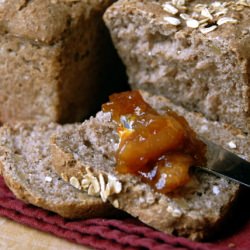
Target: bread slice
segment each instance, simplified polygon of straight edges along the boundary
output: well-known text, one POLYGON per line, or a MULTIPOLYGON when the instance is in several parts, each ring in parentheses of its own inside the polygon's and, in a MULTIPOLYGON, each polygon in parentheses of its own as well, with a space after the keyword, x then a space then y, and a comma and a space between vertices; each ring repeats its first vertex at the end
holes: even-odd
POLYGON ((122 65, 118 59, 107 30, 102 19, 103 14, 107 7, 112 4, 114 0, 32 0, 9 0, 0 2, 0 61, 4 62, 0 67, 0 121, 4 123, 20 120, 34 120, 38 121, 66 123, 70 122, 81 121, 99 108, 104 98, 106 99, 111 90, 117 89, 117 81, 121 81, 121 77, 115 72, 122 71, 122 65))
POLYGON ((249 30, 250 14, 250 1, 229 1, 225 0, 215 1, 194 0, 188 1, 121 0, 110 6, 104 16, 105 22, 110 31, 115 46, 126 67, 131 87, 137 89, 143 89, 152 93, 166 96, 175 103, 191 110, 201 112, 209 119, 228 123, 246 132, 250 132, 250 51, 250 34, 249 30))
POLYGON ((52 133, 57 132, 61 132, 72 131, 78 127, 75 125, 67 125, 61 126, 53 123, 49 124, 36 124, 35 123, 18 123, 14 125, 5 125, 0 128, 0 172, 3 176, 6 183, 16 197, 26 202, 57 213, 64 217, 71 218, 84 217, 86 218, 100 216, 106 216, 114 211, 111 205, 103 203, 101 199, 96 197, 91 197, 86 194, 81 192, 62 180, 51 168, 51 157, 49 147, 49 139, 52 133))
MULTIPOLYGON (((108 200, 115 206, 127 212, 147 224, 159 230, 176 235, 188 237, 194 240, 199 240, 203 239, 211 234, 225 216, 236 197, 239 190, 239 185, 222 178, 211 175, 199 170, 194 170, 194 177, 190 183, 178 192, 167 195, 160 194, 151 189, 147 184, 141 182, 139 177, 129 174, 120 174, 115 171, 115 167, 116 163, 114 155, 118 146, 118 136, 116 130, 117 126, 111 119, 111 113, 100 111, 96 116, 91 118, 80 125, 76 128, 59 133, 51 138, 52 159, 55 170, 68 182, 91 195, 101 196, 104 201, 108 200)), ((222 143, 226 147, 224 136, 230 141, 237 140, 237 145, 239 145, 239 154, 250 155, 246 139, 242 133, 237 137, 238 130, 234 130, 226 127, 215 122, 209 122, 204 118, 196 114, 184 111, 182 108, 174 106, 171 102, 164 98, 143 93, 144 99, 154 107, 160 113, 164 113, 168 106, 182 114, 188 119, 195 130, 218 143, 222 143)))

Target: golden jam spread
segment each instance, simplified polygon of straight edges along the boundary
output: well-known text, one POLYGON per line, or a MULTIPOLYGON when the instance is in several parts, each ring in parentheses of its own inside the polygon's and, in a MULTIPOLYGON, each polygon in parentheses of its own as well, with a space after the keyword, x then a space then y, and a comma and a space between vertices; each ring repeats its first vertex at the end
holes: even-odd
POLYGON ((205 162, 205 153, 206 149, 205 144, 196 138, 196 134, 189 126, 185 119, 174 112, 168 109, 164 115, 161 115, 148 104, 143 99, 138 90, 110 95, 110 101, 102 106, 103 112, 112 112, 112 119, 118 123, 118 133, 120 138, 119 147, 116 153, 116 162, 117 160, 116 170, 121 173, 129 173, 141 176, 142 180, 159 192, 164 193, 170 192, 186 184, 190 178, 189 169, 191 165, 203 165, 205 162))

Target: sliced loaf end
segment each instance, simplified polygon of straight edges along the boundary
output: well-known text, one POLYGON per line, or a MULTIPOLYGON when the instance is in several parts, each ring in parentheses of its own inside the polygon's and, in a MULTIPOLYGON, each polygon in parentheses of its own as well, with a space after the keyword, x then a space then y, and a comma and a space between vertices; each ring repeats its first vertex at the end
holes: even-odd
POLYGON ((114 209, 109 204, 105 203, 99 198, 95 197, 91 197, 86 194, 81 192, 62 180, 51 168, 51 159, 49 147, 49 139, 52 133, 57 132, 61 132, 76 128, 76 125, 69 125, 61 126, 53 123, 49 124, 38 124, 26 122, 27 123, 19 123, 11 125, 4 125, 0 130, 0 169, 6 183, 16 197, 24 201, 59 214, 64 217, 71 218, 75 218, 82 217, 87 218, 91 217, 104 216, 114 213, 114 209))

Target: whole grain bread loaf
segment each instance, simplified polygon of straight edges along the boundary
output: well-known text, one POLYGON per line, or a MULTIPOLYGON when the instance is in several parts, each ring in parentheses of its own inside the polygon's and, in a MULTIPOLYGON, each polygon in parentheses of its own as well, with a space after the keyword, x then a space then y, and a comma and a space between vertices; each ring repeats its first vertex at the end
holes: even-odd
POLYGON ((241 129, 245 132, 249 132, 250 126, 250 33, 249 25, 250 19, 250 4, 248 0, 236 1, 228 1, 224 0, 216 1, 193 0, 187 1, 120 0, 105 11, 104 20, 110 31, 115 46, 127 69, 130 85, 135 89, 143 89, 152 93, 164 95, 169 98, 175 103, 181 105, 190 110, 203 113, 208 119, 225 122, 241 129))
POLYGON ((25 0, 0 1, 0 118, 1 122, 30 119, 35 120, 64 122, 79 121, 98 108, 102 101, 103 94, 108 92, 111 87, 111 81, 118 81, 116 77, 111 78, 110 75, 117 76, 113 72, 119 70, 119 63, 107 30, 102 19, 103 12, 114 0, 93 1, 83 0, 72 1, 62 0, 35 0, 31 1, 25 0))
MULTIPOLYGON (((117 124, 111 118, 111 113, 100 111, 96 116, 91 118, 72 130, 68 130, 53 136, 51 140, 52 160, 54 168, 63 179, 67 181, 80 190, 82 190, 90 195, 101 197, 103 201, 109 201, 116 207, 125 211, 147 224, 159 230, 181 236, 189 237, 194 240, 201 240, 213 233, 229 210, 232 203, 235 199, 239 190, 239 185, 222 178, 211 175, 197 169, 194 172, 192 180, 189 184, 177 192, 166 195, 156 192, 148 185, 142 182, 138 176, 127 174, 120 174, 115 169, 116 164, 115 153, 118 148, 119 138, 117 131, 117 124)), ((238 145, 233 151, 250 159, 250 154, 248 144, 249 139, 240 131, 216 122, 210 122, 202 116, 186 111, 182 108, 176 106, 163 97, 152 96, 147 93, 143 93, 144 99, 154 108, 160 113, 164 114, 167 110, 167 106, 177 111, 187 118, 194 130, 207 138, 232 150, 226 142, 233 141, 238 145)))
POLYGON ((49 147, 49 139, 52 133, 56 132, 60 132, 77 128, 77 125, 69 125, 61 126, 53 123, 49 124, 17 123, 18 124, 6 125, 0 128, 0 172, 9 188, 10 188, 17 198, 29 203, 57 213, 68 218, 107 216, 114 213, 114 209, 108 203, 103 203, 101 199, 96 197, 91 197, 86 194, 81 192, 63 181, 51 168, 51 159, 49 147))

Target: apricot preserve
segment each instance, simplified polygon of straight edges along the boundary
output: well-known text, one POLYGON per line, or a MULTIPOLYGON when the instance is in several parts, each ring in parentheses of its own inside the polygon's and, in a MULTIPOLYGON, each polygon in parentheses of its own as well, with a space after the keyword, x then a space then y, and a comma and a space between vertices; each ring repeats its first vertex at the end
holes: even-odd
POLYGON ((170 192, 186 184, 190 180, 189 168, 193 165, 203 165, 205 162, 205 156, 206 148, 204 143, 197 139, 195 132, 191 129, 185 119, 169 109, 167 109, 164 115, 160 115, 147 103, 144 100, 138 91, 129 91, 110 96, 110 102, 104 104, 102 108, 104 112, 112 112, 112 119, 118 123, 118 133, 120 138, 119 147, 116 153, 116 162, 117 160, 116 170, 120 173, 129 173, 141 176, 142 180, 147 183, 153 188, 159 192, 164 193, 170 192))

